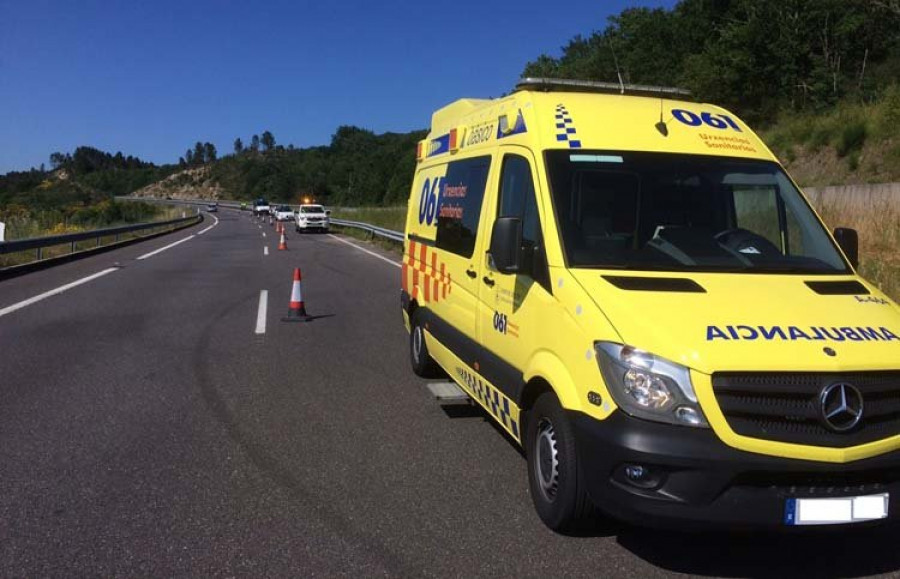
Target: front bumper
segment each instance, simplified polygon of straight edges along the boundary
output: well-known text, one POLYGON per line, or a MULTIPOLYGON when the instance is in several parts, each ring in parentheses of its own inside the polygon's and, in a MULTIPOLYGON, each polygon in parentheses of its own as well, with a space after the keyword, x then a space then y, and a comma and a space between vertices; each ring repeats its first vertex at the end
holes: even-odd
POLYGON ((733 528, 785 528, 787 499, 859 496, 888 492, 890 496, 888 518, 877 522, 900 520, 900 451, 846 464, 834 464, 774 457, 737 450, 723 444, 711 430, 652 423, 617 412, 601 422, 576 411, 569 414, 575 429, 579 461, 590 495, 597 507, 615 518, 642 525, 683 529, 714 526, 733 528), (646 480, 637 484, 624 473, 627 466, 642 466, 647 474, 646 480))

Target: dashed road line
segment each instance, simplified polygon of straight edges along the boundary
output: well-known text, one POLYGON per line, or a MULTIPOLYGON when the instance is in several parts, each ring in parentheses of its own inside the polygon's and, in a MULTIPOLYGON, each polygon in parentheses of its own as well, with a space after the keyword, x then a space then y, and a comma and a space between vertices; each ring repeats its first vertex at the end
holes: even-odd
POLYGON ((269 250, 268 246, 264 246, 264 252, 263 252, 265 256, 269 255, 269 250))
POLYGON ((264 334, 266 330, 267 303, 268 301, 268 290, 261 290, 260 294, 257 317, 255 332, 257 334, 264 334))
POLYGON ((333 234, 327 234, 332 238, 348 245, 379 259, 397 267, 400 268, 401 264, 383 256, 377 253, 364 248, 358 245, 343 239, 333 234))
POLYGON ((45 299, 62 293, 68 290, 86 283, 117 270, 117 267, 109 268, 46 292, 4 308, 0 310, 0 317, 4 316, 45 299))

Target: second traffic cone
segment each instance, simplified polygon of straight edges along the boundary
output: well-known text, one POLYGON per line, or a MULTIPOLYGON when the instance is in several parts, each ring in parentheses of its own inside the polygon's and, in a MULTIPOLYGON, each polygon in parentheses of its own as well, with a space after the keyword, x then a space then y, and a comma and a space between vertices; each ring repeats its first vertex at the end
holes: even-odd
POLYGON ((285 235, 283 230, 282 229, 280 238, 280 242, 278 246, 278 250, 287 250, 287 247, 285 235))
POLYGON ((281 321, 296 322, 305 322, 310 320, 310 316, 307 314, 303 300, 301 286, 301 273, 300 268, 294 268, 293 282, 288 315, 281 321))

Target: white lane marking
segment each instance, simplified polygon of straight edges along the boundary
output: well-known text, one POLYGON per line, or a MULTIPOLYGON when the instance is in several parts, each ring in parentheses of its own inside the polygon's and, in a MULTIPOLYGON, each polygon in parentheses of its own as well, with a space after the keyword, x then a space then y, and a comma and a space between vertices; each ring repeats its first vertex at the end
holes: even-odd
POLYGON ((136 258, 138 260, 143 260, 153 256, 166 250, 176 246, 184 242, 188 241, 196 236, 193 234, 188 237, 180 240, 158 249, 143 255, 136 258))
POLYGON ((364 248, 354 243, 350 242, 332 234, 328 234, 330 237, 348 245, 368 254, 399 268, 401 267, 401 264, 385 257, 379 254, 364 248))
POLYGON ((266 233, 264 231, 262 234, 262 237, 266 238, 264 237, 266 237, 266 233))
POLYGON ((261 290, 260 294, 257 318, 255 332, 257 334, 264 334, 266 330, 267 303, 268 299, 268 290, 261 290))
POLYGON ((109 268, 67 284, 25 300, 4 308, 0 310, 0 317, 4 316, 8 314, 43 300, 52 296, 60 294, 68 290, 91 281, 105 275, 115 271, 119 268, 109 268))
POLYGON ((265 256, 269 255, 269 251, 268 246, 264 246, 264 254, 265 256))
POLYGON ((218 225, 219 221, 217 217, 213 215, 209 215, 215 220, 215 223, 212 225, 204 229, 197 233, 197 235, 201 235, 215 227, 217 225, 218 225))

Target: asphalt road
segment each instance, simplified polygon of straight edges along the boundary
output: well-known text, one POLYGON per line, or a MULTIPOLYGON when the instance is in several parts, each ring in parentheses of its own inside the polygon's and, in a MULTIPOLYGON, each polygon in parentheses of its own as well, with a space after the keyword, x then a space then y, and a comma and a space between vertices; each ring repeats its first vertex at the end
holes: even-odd
POLYGON ((731 576, 848 576, 899 573, 900 530, 887 528, 795 535, 686 534, 645 530, 604 522, 586 536, 560 537, 543 527, 530 505, 523 456, 478 409, 438 406, 409 368, 406 337, 399 310, 399 268, 331 236, 289 234, 288 251, 279 251, 271 227, 260 227, 246 215, 224 210, 214 228, 211 221, 182 232, 0 283, 0 576, 168 575, 365 576, 662 576, 680 573, 731 576), (302 267, 304 297, 314 322, 285 324, 293 267, 302 267), (10 306, 107 269, 104 275, 12 312, 10 306), (256 333, 261 290, 269 291, 264 333, 256 333), (188 240, 144 259, 140 257, 182 239, 188 240))

